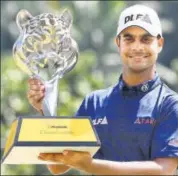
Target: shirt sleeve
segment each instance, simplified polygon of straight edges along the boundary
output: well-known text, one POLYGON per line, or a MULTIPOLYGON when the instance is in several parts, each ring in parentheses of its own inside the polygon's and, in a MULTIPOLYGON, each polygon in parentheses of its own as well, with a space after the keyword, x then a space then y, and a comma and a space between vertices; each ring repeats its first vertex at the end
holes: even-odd
POLYGON ((169 97, 162 106, 160 115, 161 115, 160 119, 156 123, 153 135, 151 147, 151 159, 153 159, 161 157, 171 157, 178 158, 178 96, 174 97, 169 97))
POLYGON ((86 96, 82 102, 78 110, 75 115, 76 116, 89 116, 88 109, 88 96, 86 96))
POLYGON ((95 115, 94 100, 94 93, 92 92, 86 96, 82 102, 82 103, 79 108, 75 115, 78 116, 88 116, 93 117, 95 115))

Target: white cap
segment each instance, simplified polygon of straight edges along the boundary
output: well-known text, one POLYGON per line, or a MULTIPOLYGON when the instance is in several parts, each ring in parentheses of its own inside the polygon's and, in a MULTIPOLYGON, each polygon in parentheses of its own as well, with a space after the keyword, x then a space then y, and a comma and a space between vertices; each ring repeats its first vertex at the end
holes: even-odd
POLYGON ((133 5, 133 6, 126 8, 121 14, 118 22, 117 35, 119 35, 122 31, 128 27, 133 26, 138 26, 144 29, 149 32, 152 36, 158 36, 158 35, 162 36, 162 31, 161 24, 159 18, 157 14, 152 8, 142 5, 133 5))

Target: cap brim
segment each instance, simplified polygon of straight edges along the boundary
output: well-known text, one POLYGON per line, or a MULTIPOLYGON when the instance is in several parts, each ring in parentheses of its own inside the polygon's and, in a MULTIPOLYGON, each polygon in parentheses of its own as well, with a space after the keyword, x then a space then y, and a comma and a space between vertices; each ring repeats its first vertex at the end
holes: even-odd
POLYGON ((127 23, 129 24, 122 26, 124 27, 118 27, 117 34, 118 35, 120 35, 121 32, 127 28, 132 26, 136 26, 140 27, 145 30, 153 36, 155 36, 155 37, 159 35, 163 36, 162 35, 160 31, 159 33, 159 31, 155 26, 153 29, 153 26, 151 24, 145 23, 141 21, 135 21, 131 22, 127 23))

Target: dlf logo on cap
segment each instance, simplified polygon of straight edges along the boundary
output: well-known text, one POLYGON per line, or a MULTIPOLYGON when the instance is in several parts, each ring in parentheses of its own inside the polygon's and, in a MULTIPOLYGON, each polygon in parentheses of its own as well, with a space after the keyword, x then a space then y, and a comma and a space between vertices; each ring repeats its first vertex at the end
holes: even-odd
POLYGON ((133 15, 127 16, 125 18, 125 24, 130 21, 132 21, 136 20, 141 19, 141 20, 146 22, 152 24, 148 14, 145 15, 141 14, 135 14, 137 15, 131 14, 133 15))
POLYGON ((152 36, 158 36, 158 35, 162 36, 162 30, 160 21, 158 16, 156 12, 152 9, 146 6, 142 5, 135 5, 125 9, 121 14, 119 19, 117 32, 117 36, 120 35, 121 32, 128 27, 133 26, 138 26, 144 29, 149 32, 152 36))

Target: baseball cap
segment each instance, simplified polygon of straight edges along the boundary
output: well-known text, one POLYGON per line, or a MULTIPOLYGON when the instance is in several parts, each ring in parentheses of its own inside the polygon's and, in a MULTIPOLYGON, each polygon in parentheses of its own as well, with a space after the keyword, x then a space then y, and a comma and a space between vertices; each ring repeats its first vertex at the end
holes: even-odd
POLYGON ((122 31, 128 27, 133 26, 138 26, 142 28, 148 32, 153 36, 158 36, 159 34, 162 38, 162 30, 161 23, 157 14, 153 9, 144 5, 140 5, 138 4, 129 7, 122 11, 118 22, 117 35, 118 36, 122 31))

